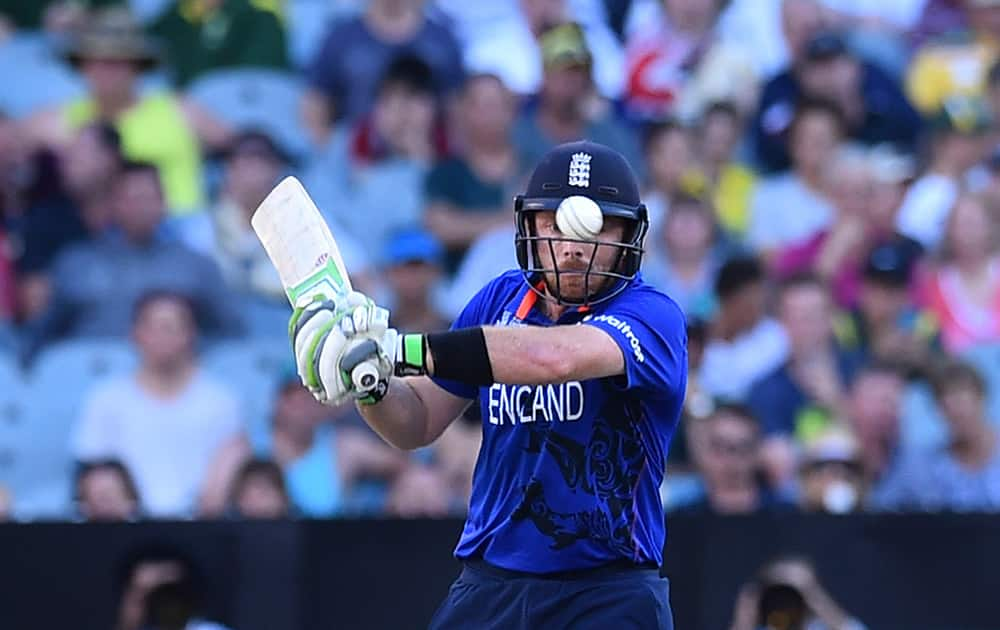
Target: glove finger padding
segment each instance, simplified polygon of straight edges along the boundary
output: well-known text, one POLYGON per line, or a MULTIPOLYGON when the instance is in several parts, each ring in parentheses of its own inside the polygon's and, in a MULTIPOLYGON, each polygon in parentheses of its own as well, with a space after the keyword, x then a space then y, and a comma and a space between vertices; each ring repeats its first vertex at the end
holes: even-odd
POLYGON ((313 363, 318 380, 321 384, 321 400, 335 404, 339 404, 353 396, 355 392, 350 374, 345 374, 340 368, 341 361, 345 353, 352 347, 363 341, 359 339, 350 339, 344 335, 341 329, 333 325, 320 343, 316 351, 313 363))
POLYGON ((316 302, 305 308, 301 314, 293 324, 293 347, 296 360, 296 366, 302 382, 309 390, 314 392, 320 389, 321 385, 311 364, 313 353, 309 350, 314 349, 322 332, 332 326, 334 321, 334 311, 328 308, 324 308, 320 302, 316 302))

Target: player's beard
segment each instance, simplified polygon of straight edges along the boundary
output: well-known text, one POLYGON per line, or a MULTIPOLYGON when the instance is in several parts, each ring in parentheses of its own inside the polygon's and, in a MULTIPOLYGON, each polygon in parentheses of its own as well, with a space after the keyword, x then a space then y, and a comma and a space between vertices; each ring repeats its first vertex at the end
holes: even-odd
POLYGON ((547 288, 549 294, 558 301, 564 301, 572 303, 583 303, 587 298, 591 298, 599 294, 607 288, 614 279, 601 273, 610 271, 595 263, 588 275, 588 265, 584 262, 574 262, 558 266, 558 279, 555 271, 546 272, 544 276, 547 288))

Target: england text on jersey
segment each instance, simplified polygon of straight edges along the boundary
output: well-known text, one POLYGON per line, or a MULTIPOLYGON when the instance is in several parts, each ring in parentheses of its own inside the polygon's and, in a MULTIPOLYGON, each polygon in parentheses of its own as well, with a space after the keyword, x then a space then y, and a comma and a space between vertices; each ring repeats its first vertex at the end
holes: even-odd
POLYGON ((584 397, 582 384, 576 380, 556 385, 545 385, 535 386, 495 384, 489 388, 487 407, 489 422, 494 425, 513 425, 541 421, 549 422, 578 421, 582 415, 584 408, 584 397))

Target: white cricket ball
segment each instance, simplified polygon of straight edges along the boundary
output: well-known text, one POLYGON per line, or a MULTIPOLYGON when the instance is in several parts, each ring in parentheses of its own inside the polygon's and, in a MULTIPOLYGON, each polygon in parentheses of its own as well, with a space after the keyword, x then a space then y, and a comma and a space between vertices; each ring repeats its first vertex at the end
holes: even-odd
POLYGON ((598 204, 590 198, 578 195, 565 198, 559 205, 556 212, 556 224, 561 233, 567 237, 588 240, 594 239, 601 231, 603 227, 603 215, 598 204))

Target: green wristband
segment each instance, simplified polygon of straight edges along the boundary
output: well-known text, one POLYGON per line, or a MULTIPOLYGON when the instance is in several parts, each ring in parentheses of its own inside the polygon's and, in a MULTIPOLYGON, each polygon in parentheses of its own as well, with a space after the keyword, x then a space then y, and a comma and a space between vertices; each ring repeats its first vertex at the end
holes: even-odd
POLYGON ((417 376, 427 374, 426 363, 426 352, 427 344, 425 334, 404 334, 399 337, 394 373, 397 376, 417 376))

